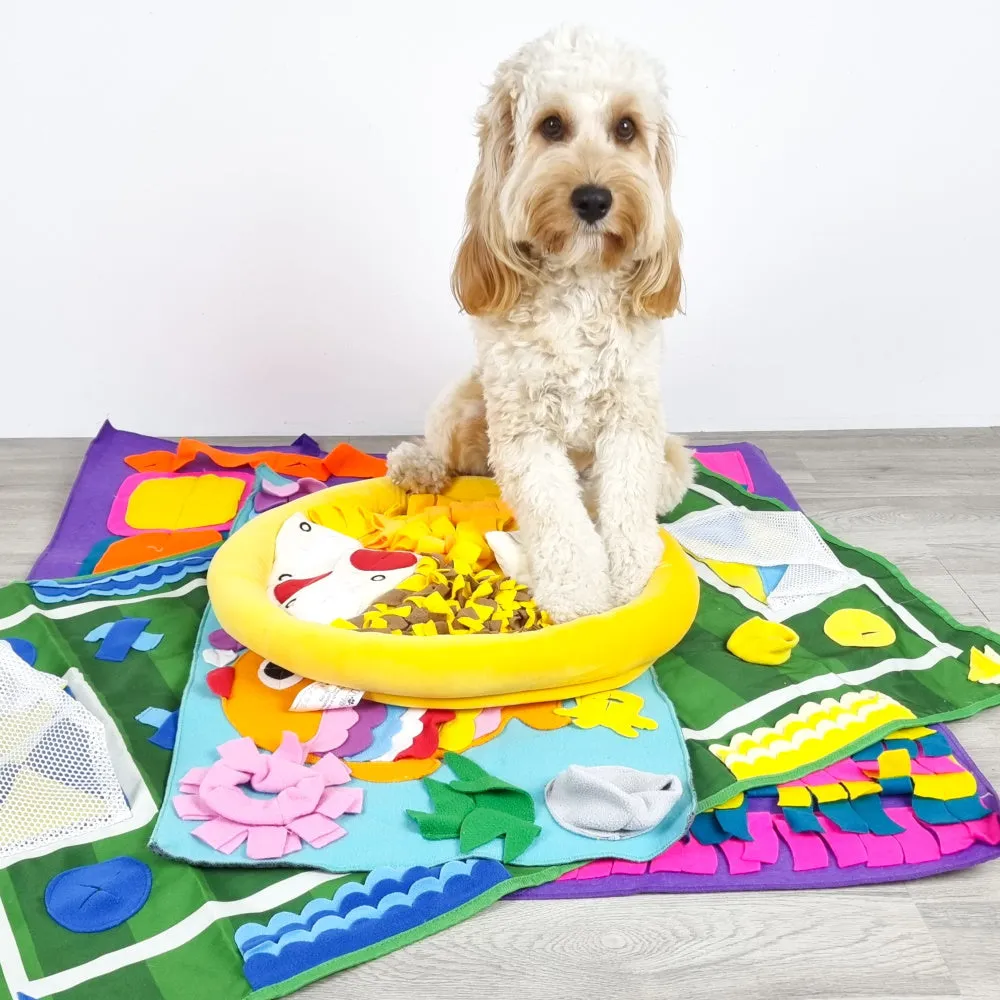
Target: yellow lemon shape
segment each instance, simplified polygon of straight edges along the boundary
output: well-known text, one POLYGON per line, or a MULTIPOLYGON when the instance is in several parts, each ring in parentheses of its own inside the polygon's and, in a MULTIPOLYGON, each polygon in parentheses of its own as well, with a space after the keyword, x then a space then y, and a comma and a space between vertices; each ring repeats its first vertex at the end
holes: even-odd
POLYGON ((738 626, 730 636, 727 642, 727 650, 746 662, 762 665, 777 666, 787 662, 795 645, 799 643, 799 636, 789 627, 780 623, 768 621, 756 616, 738 626))
POLYGON ((890 645, 895 642, 896 636, 894 629, 886 620, 871 612, 861 609, 840 609, 829 616, 824 624, 824 632, 831 639, 842 646, 853 647, 882 647, 890 645))
POLYGON ((988 684, 1000 684, 1000 655, 989 646, 985 645, 983 652, 973 647, 970 651, 970 669, 968 675, 968 679, 973 682, 988 684))

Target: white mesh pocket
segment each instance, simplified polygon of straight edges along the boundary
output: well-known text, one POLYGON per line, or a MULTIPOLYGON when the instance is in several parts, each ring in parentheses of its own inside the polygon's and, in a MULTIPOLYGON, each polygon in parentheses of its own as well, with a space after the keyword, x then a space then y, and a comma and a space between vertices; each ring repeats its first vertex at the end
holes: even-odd
POLYGON ((129 810, 109 755, 104 727, 89 711, 67 694, 59 679, 32 668, 15 653, 8 642, 0 641, 0 858, 63 840, 67 835, 111 825, 129 817, 129 810))
POLYGON ((756 511, 733 505, 720 505, 691 513, 668 525, 670 532, 682 546, 697 558, 760 567, 788 567, 767 597, 767 605, 779 612, 792 610, 804 604, 815 603, 860 583, 860 576, 839 561, 804 514, 794 511, 756 511))

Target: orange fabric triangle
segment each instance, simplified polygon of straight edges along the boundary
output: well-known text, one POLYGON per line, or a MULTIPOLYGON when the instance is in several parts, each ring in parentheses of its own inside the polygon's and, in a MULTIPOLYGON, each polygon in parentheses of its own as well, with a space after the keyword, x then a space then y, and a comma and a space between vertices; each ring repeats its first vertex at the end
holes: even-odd
POLYGON ((111 544, 98 561, 94 569, 95 573, 117 570, 189 552, 222 542, 222 535, 217 530, 196 530, 175 532, 148 532, 119 539, 111 544))
POLYGON ((386 460, 368 454, 347 443, 340 443, 324 458, 323 463, 330 475, 340 477, 362 478, 362 479, 383 477, 387 474, 386 460))

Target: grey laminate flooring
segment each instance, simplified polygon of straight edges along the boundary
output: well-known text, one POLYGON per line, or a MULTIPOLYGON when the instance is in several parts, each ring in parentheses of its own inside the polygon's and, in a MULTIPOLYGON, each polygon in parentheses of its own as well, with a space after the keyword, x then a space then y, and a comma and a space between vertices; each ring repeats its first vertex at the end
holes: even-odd
MULTIPOLYGON (((502 902, 457 928, 303 991, 302 998, 461 1000, 517 997, 521 1000, 560 1000, 571 997, 695 1000, 906 1000, 959 997, 974 1000, 1000 999, 1000 863, 917 882, 820 892, 661 896, 575 901, 502 902)), ((887 555, 919 586, 963 621, 1000 627, 1000 429, 753 434, 813 518, 844 539, 887 555)), ((81 440, 0 441, 0 579, 22 577, 51 534, 85 446, 81 440)), ((1000 782, 1000 709, 955 725, 968 750, 993 782, 1000 782)), ((354 439, 354 443, 374 450, 388 439, 354 439)), ((732 434, 694 437, 694 441, 738 440, 732 434)))

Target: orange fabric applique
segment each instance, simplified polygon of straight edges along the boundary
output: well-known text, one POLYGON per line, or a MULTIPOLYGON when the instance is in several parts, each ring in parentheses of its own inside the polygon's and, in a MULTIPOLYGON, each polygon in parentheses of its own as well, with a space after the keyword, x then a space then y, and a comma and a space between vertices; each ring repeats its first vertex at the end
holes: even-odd
POLYGON ((214 530, 196 531, 177 531, 149 532, 118 539, 109 546, 95 565, 94 572, 98 573, 114 571, 168 558, 220 543, 222 539, 221 533, 214 530))
POLYGON ((540 731, 549 731, 562 728, 570 724, 569 718, 554 715, 554 709, 562 707, 562 701, 555 701, 513 706, 501 707, 501 721, 496 729, 475 740, 471 745, 475 747, 485 744, 500 735, 512 719, 517 719, 530 728, 540 731))
POLYGON ((197 440, 184 438, 180 440, 174 452, 158 450, 130 455, 125 460, 127 465, 139 472, 178 472, 200 456, 205 456, 221 468, 234 469, 246 466, 254 468, 264 463, 279 474, 295 478, 311 477, 324 482, 332 476, 360 478, 374 478, 386 475, 385 460, 367 454, 346 443, 338 444, 325 458, 274 451, 263 451, 245 454, 214 447, 197 440))
POLYGON ((370 455, 346 443, 340 443, 321 461, 331 476, 365 479, 384 477, 388 471, 385 459, 370 455))
POLYGON ((359 780, 380 783, 393 783, 420 779, 433 773, 440 767, 441 761, 435 757, 420 759, 405 759, 394 761, 376 761, 356 762, 349 760, 342 761, 350 771, 353 777, 359 780))

